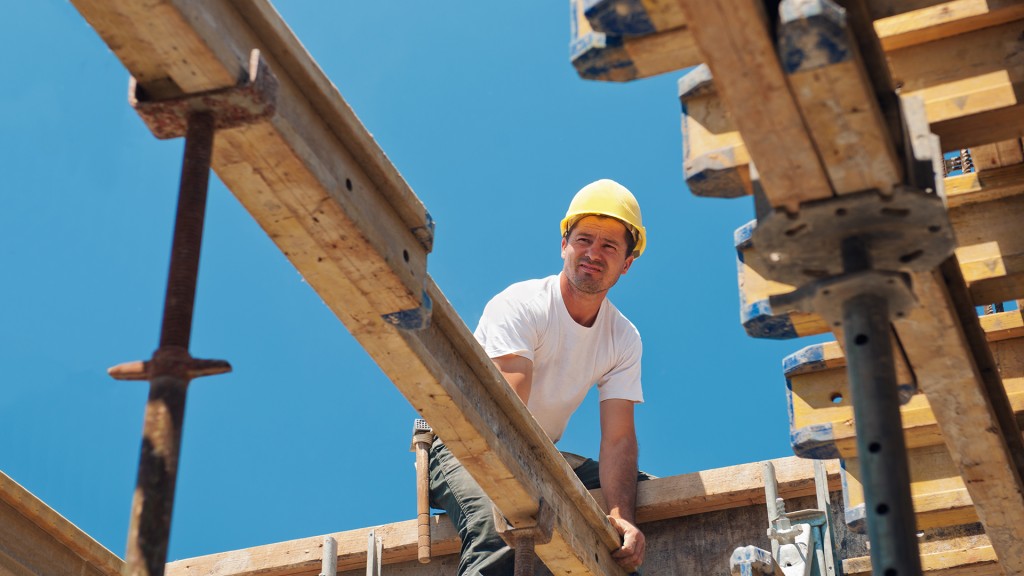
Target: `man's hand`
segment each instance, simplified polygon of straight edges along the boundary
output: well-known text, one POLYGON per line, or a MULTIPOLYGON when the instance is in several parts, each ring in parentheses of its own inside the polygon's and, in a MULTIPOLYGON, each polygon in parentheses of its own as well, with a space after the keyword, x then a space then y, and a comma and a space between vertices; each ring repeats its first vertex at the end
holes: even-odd
POLYGON ((645 551, 645 535, 635 526, 626 520, 609 515, 608 519, 622 537, 623 545, 611 554, 619 565, 629 572, 635 572, 643 563, 645 551))

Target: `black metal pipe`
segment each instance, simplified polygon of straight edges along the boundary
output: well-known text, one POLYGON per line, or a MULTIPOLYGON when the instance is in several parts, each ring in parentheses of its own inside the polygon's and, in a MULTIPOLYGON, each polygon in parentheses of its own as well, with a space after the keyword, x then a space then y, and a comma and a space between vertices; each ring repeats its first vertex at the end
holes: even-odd
POLYGON ((916 522, 911 498, 909 470, 901 420, 891 337, 888 303, 884 296, 867 293, 850 298, 843 305, 843 321, 849 381, 854 410, 858 454, 864 494, 873 573, 879 576, 920 576, 922 571, 918 548, 916 522))

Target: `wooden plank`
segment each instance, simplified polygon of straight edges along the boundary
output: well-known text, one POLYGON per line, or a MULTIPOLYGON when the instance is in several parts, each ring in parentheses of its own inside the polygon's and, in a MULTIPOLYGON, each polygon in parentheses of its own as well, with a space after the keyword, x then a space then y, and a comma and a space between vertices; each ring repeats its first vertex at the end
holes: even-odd
POLYGON ((901 96, 919 96, 924 100, 929 121, 942 140, 943 150, 952 150, 1021 137, 1024 115, 1019 114, 1019 95, 1024 86, 1024 19, 894 51, 887 54, 893 79, 901 89, 901 96))
MULTIPOLYGON (((763 507, 765 500, 762 463, 751 463, 641 482, 638 486, 637 520, 642 524, 759 505, 763 507)), ((167 576, 197 576, 211 574, 222 576, 283 576, 299 574, 316 574, 320 568, 323 535, 176 561, 168 564, 167 576)), ((416 521, 409 521, 330 534, 338 543, 338 572, 365 567, 368 532, 372 529, 383 542, 383 562, 388 565, 414 561, 417 557, 417 536, 416 521)), ((815 495, 813 462, 792 457, 774 460, 780 496, 789 499, 815 495)), ((431 539, 434 558, 459 553, 460 541, 447 515, 432 516, 431 539)), ((841 490, 839 461, 828 462, 829 490, 841 490)), ((603 505, 600 489, 592 491, 593 497, 603 505)), ((655 561, 645 564, 652 569, 663 570, 655 561)), ((659 539, 656 532, 647 533, 648 539, 659 539)))
POLYGON ((1020 139, 1013 139, 974 147, 969 150, 976 170, 981 171, 1018 164, 1024 162, 1024 152, 1022 148, 1020 139))
POLYGON ((586 18, 594 31, 616 36, 639 36, 672 30, 686 25, 685 17, 674 0, 584 0, 583 5, 586 18))
POLYGON ((716 94, 710 71, 706 65, 702 64, 689 71, 678 80, 679 97, 682 109, 682 138, 684 179, 691 192, 698 196, 727 198, 743 196, 752 194, 750 157, 730 114, 716 94))
POLYGON ((959 245, 955 252, 963 274, 968 283, 972 301, 977 305, 1006 302, 1024 297, 1024 236, 1020 232, 1021 219, 1024 214, 1024 195, 1015 195, 980 203, 967 204, 950 209, 949 214, 959 245))
MULTIPOLYGON (((1024 572, 1024 500, 1016 457, 1000 430, 1009 429, 1001 424, 1006 418, 1001 410, 1005 403, 990 388, 991 380, 998 380, 997 374, 979 369, 980 358, 974 348, 977 344, 972 327, 962 325, 966 320, 957 311, 961 303, 951 297, 950 290, 958 289, 955 278, 948 282, 938 272, 913 274, 913 287, 920 304, 895 323, 897 333, 921 387, 927 396, 952 458, 968 487, 968 491, 1002 566, 1008 574, 1024 572)), ((949 274, 956 270, 955 262, 945 272, 949 274)))
POLYGON ((986 202, 1024 193, 1024 164, 989 169, 946 178, 944 184, 947 200, 947 205, 951 209, 971 203, 986 202))
POLYGON ((21 575, 58 576, 120 576, 124 562, 8 476, 0 472, 0 573, 21 575))
POLYGON ((144 86, 159 86, 164 93, 189 92, 232 84, 252 48, 259 48, 279 81, 277 115, 269 122, 219 133, 215 144, 214 169, 318 293, 489 494, 515 526, 532 525, 541 498, 556 510, 555 533, 550 543, 537 548, 539 556, 552 570, 585 574, 621 574, 608 551, 619 546, 618 536, 597 506, 425 272, 429 220, 418 201, 323 74, 267 1, 169 0, 151 2, 75 0, 78 9, 144 86), (420 310, 426 292, 433 303, 432 324, 422 331, 400 330, 384 316, 391 313, 420 310))
POLYGON ((706 2, 699 0, 679 0, 689 22, 700 22, 692 30, 706 62, 712 71, 719 94, 733 118, 756 165, 770 204, 774 207, 784 207, 790 211, 797 211, 801 202, 829 197, 832 193, 828 180, 800 114, 777 56, 762 3, 752 0, 729 0, 721 2, 706 2))
MULTIPOLYGON (((857 453, 853 413, 846 370, 845 356, 836 341, 808 346, 783 361, 786 377, 791 436, 795 455, 806 457, 854 458, 857 453)), ((1018 330, 986 333, 1012 408, 1020 421, 1024 421, 1024 342, 1018 330), (1010 333, 1016 338, 1002 338, 1010 333)), ((900 408, 907 448, 914 448, 943 444, 944 440, 927 398, 923 393, 917 393, 900 408)), ((1021 322, 1020 310, 1000 314, 1005 320, 989 327, 1005 329, 1011 319, 1021 322)))
POLYGON ((955 0, 938 3, 899 14, 880 18, 874 22, 874 27, 884 49, 889 51, 916 45, 989 27, 1024 18, 1024 5, 1017 0, 955 0))
MULTIPOLYGON (((1024 164, 946 178, 950 218, 959 244, 956 251, 974 303, 978 305, 1015 300, 1024 296, 1024 241, 1019 233, 1019 220, 1024 211, 1024 164)), ((751 222, 736 230, 734 237, 737 253, 738 281, 741 323, 750 337, 781 339, 821 334, 828 331, 828 324, 817 315, 802 312, 773 310, 769 301, 770 296, 792 292, 793 286, 767 280, 746 263, 755 249, 750 241, 755 225, 751 222)))
POLYGON ((791 88, 818 154, 823 163, 833 190, 837 195, 873 189, 888 193, 898 184, 903 182, 901 163, 894 146, 894 140, 887 127, 875 91, 845 13, 829 0, 820 0, 813 2, 784 0, 780 5, 780 23, 778 29, 780 58, 791 88))
POLYGON ((692 36, 686 27, 669 30, 663 33, 631 37, 617 36, 594 31, 584 15, 584 0, 570 0, 570 9, 572 16, 570 59, 581 78, 592 80, 623 82, 652 76, 699 64, 702 57, 692 36))
MULTIPOLYGON (((928 531, 923 538, 919 538, 919 545, 923 574, 931 576, 1002 576, 1003 572, 999 566, 988 539, 984 534, 976 534, 969 530, 962 530, 971 526, 953 528, 953 534, 944 534, 950 530, 928 531), (934 540, 929 538, 932 531, 941 534, 940 538, 934 540), (958 535, 958 531, 967 533, 958 535)), ((846 576, 871 576, 872 569, 869 555, 843 560, 843 571, 846 576)))
MULTIPOLYGON (((962 477, 943 444, 908 449, 907 456, 910 473, 910 486, 917 528, 923 530, 978 522, 978 517, 962 477)), ((860 477, 860 459, 855 457, 844 460, 843 475, 843 493, 846 524, 857 533, 867 533, 867 520, 863 487, 860 477)))

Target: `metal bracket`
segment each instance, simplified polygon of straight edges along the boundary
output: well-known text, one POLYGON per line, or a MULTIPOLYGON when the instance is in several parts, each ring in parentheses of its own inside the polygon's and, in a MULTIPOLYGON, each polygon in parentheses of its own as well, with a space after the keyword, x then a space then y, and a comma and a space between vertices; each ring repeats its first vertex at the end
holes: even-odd
POLYGON ((818 313, 834 327, 840 327, 842 323, 844 303, 855 296, 866 293, 878 294, 886 298, 889 304, 889 314, 901 319, 918 303, 912 289, 910 276, 906 273, 869 270, 829 278, 805 285, 792 292, 769 297, 769 303, 773 310, 795 310, 818 313))
POLYGON ((848 237, 855 235, 865 239, 874 269, 898 271, 920 271, 934 268, 951 254, 956 244, 945 206, 939 196, 911 188, 897 188, 891 196, 884 196, 873 190, 805 203, 797 214, 791 215, 783 210, 775 210, 759 221, 750 239, 755 250, 749 252, 747 262, 768 279, 800 286, 844 273, 841 251, 842 242, 848 237))
POLYGON ((185 136, 188 118, 193 112, 214 112, 215 130, 222 130, 253 123, 272 116, 276 112, 277 81, 260 55, 260 51, 255 49, 251 52, 247 70, 239 84, 235 86, 191 94, 169 99, 149 100, 144 87, 132 76, 129 83, 129 102, 157 139, 167 139, 185 136))
POLYGON ((511 527, 496 505, 492 507, 495 524, 498 533, 502 538, 515 552, 515 576, 532 576, 534 572, 535 553, 534 548, 536 544, 544 544, 550 542, 552 535, 554 519, 554 510, 541 498, 537 514, 537 522, 534 526, 522 527, 511 527))

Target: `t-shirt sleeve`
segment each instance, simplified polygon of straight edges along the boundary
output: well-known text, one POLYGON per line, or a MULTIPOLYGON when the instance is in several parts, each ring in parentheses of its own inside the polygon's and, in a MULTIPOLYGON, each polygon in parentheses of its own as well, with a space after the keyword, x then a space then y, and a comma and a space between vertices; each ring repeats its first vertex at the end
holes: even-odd
POLYGON ((643 396, 641 382, 641 370, 642 344, 639 334, 634 331, 621 355, 619 363, 598 382, 599 397, 600 401, 611 399, 624 399, 639 403, 643 403, 643 396))
POLYGON ((536 321, 536 314, 525 303, 511 299, 505 292, 494 297, 486 306, 474 335, 489 357, 494 358, 511 354, 522 356, 534 362, 539 337, 539 331, 536 321))

